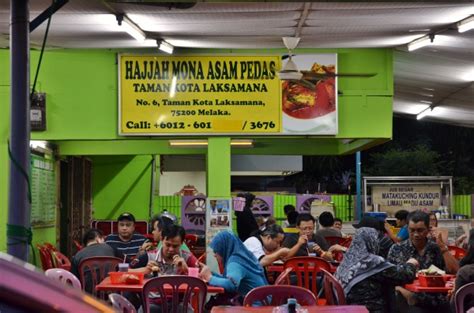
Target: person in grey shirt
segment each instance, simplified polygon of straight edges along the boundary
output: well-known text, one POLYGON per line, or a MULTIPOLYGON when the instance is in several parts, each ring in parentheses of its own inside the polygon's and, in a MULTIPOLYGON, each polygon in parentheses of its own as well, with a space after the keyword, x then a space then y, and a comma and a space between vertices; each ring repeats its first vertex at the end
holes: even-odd
MULTIPOLYGON (((84 248, 77 252, 74 256, 71 261, 71 271, 74 275, 80 279, 79 269, 79 265, 81 261, 87 258, 101 256, 108 256, 113 257, 115 256, 115 252, 113 248, 104 242, 103 234, 100 230, 96 229, 91 229, 86 232, 83 238, 83 242, 84 248)), ((87 276, 88 276, 86 272, 86 286, 85 290, 88 291, 87 286, 88 282, 87 276)))
POLYGON ((320 227, 316 232, 316 234, 325 238, 326 237, 342 237, 342 235, 340 231, 334 228, 333 229, 334 222, 334 218, 331 212, 325 211, 326 212, 322 212, 318 219, 320 226, 320 227))

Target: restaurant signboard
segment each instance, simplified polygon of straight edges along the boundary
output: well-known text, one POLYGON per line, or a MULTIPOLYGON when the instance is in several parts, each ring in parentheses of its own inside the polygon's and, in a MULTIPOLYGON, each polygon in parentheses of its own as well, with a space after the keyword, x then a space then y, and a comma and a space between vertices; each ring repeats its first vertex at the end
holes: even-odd
POLYGON ((372 186, 372 202, 374 206, 378 207, 378 211, 388 213, 389 216, 393 216, 399 210, 404 209, 408 211, 421 210, 427 211, 438 210, 441 205, 441 188, 439 184, 437 185, 407 185, 399 186, 395 185, 379 186, 372 186))
POLYGON ((119 129, 120 135, 219 134, 269 134, 279 133, 281 129, 279 103, 280 105, 280 81, 277 74, 280 64, 280 56, 185 56, 181 57, 145 56, 132 56, 120 55, 119 85, 120 83, 119 105, 120 118, 119 129))
POLYGON ((141 55, 119 55, 119 134, 130 136, 188 135, 333 135, 337 134, 337 79, 334 75, 337 71, 337 54, 307 54, 293 57, 298 68, 305 71, 301 80, 280 80, 278 72, 281 68, 281 57, 277 55, 269 56, 166 56, 141 55))

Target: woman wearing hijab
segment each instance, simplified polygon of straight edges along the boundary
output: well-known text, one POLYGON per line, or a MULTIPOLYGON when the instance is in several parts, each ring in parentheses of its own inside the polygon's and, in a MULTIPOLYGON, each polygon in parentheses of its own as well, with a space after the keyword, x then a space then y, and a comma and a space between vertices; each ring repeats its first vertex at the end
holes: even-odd
POLYGON ((223 287, 227 293, 237 293, 243 297, 251 290, 257 287, 263 286, 268 284, 265 277, 263 268, 254 256, 233 233, 222 231, 215 236, 210 245, 215 254, 221 261, 224 267, 224 271, 222 275, 212 273, 207 266, 204 266, 200 273, 200 277, 211 285, 223 287))
POLYGON ((382 257, 377 254, 379 249, 378 232, 374 228, 362 227, 357 230, 350 246, 336 272, 336 276, 342 285, 346 296, 346 300, 348 304, 354 304, 365 305, 370 313, 377 313, 390 312, 394 308, 388 304, 395 293, 394 289, 395 285, 402 285, 411 282, 415 277, 418 262, 412 258, 408 260, 406 264, 396 266, 388 262, 382 257))
POLYGON ((259 227, 251 209, 253 200, 255 199, 255 195, 248 193, 239 193, 237 196, 245 199, 245 205, 242 211, 235 211, 236 219, 236 225, 237 233, 241 241, 243 242, 250 237, 259 230, 259 227))

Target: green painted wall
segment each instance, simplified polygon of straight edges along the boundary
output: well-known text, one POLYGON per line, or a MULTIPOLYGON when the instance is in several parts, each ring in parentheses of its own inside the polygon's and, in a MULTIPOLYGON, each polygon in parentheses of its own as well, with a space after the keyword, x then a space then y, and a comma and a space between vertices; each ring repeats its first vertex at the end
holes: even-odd
POLYGON ((7 213, 8 207, 8 190, 9 164, 7 143, 9 131, 10 98, 9 93, 10 93, 9 80, 9 54, 0 50, 0 221, 6 221, 4 222, 0 222, 0 251, 6 252, 7 248, 6 243, 6 222, 8 217, 7 213))
MULTIPOLYGON (((118 96, 116 52, 107 50, 53 50, 45 52, 37 90, 47 92, 47 105, 48 131, 32 133, 32 138, 55 140, 69 140, 117 139, 117 94, 118 96)), ((338 52, 339 72, 358 73, 377 73, 373 78, 339 78, 339 90, 343 94, 339 97, 340 105, 339 124, 340 132, 338 138, 354 137, 359 138, 391 138, 391 127, 393 86, 392 51, 388 49, 302 49, 301 53, 338 52)), ((8 65, 8 50, 0 50, 0 64, 8 65)), ((200 54, 213 53, 229 54, 228 50, 212 50, 199 52, 200 54)), ((36 64, 38 55, 37 51, 31 51, 31 65, 36 64)), ((262 53, 262 51, 243 50, 238 52, 234 50, 234 54, 262 53)), ((268 50, 265 54, 281 54, 283 50, 268 50)), ((192 50, 189 54, 198 54, 192 50)))
MULTIPOLYGON (((32 133, 31 138, 57 141, 61 155, 90 155, 93 161, 93 204, 95 218, 114 218, 123 210, 131 210, 140 218, 146 218, 148 214, 151 174, 146 164, 150 154, 175 154, 198 153, 196 149, 169 149, 166 139, 146 138, 122 138, 117 135, 118 116, 117 111, 118 88, 117 77, 116 51, 106 50, 47 50, 44 56, 36 91, 47 92, 47 131, 32 133), (139 154, 144 156, 132 157, 139 154)), ((338 52, 339 72, 378 73, 374 78, 339 78, 339 90, 342 94, 339 98, 339 136, 322 138, 293 137, 289 140, 281 137, 254 137, 260 142, 255 149, 232 149, 232 153, 247 154, 284 154, 319 155, 349 153, 356 149, 364 148, 390 139, 392 134, 393 61, 391 49, 298 49, 296 53, 315 53, 338 52), (347 145, 342 144, 338 138, 363 138, 347 145)), ((0 233, 5 234, 5 224, 7 219, 8 169, 8 157, 6 147, 9 129, 9 50, 0 49, 0 222, 0 233)), ((194 50, 188 54, 262 54, 260 50, 194 50)), ((31 69, 35 69, 39 55, 38 51, 31 51, 31 69)), ((264 50, 265 54, 283 54, 285 49, 264 50)), ((5 236, 0 236, 0 250, 6 250, 5 236)), ((47 233, 45 241, 55 242, 55 234, 47 233)), ((136 50, 129 53, 154 53, 154 50, 140 51, 136 50)))
POLYGON ((472 216, 471 211, 472 213, 472 195, 454 195, 454 205, 453 214, 460 214, 465 215, 471 218, 472 216))
POLYGON ((34 255, 30 249, 30 262, 34 264, 41 269, 41 262, 39 252, 36 247, 37 244, 43 245, 46 242, 51 244, 56 245, 57 231, 57 227, 46 227, 42 228, 33 228, 33 238, 32 245, 35 250, 34 255))
POLYGON ((115 219, 122 213, 126 211, 134 214, 136 219, 140 219, 149 220, 149 213, 151 172, 151 156, 97 156, 92 157, 93 167, 92 185, 93 193, 93 215, 95 219, 115 219))
POLYGON ((291 205, 296 206, 296 196, 294 195, 280 195, 278 194, 274 196, 274 216, 276 219, 283 220, 287 218, 284 214, 283 207, 288 204, 293 204, 291 205))
MULTIPOLYGON (((8 215, 8 181, 9 177, 8 168, 9 170, 8 161, 8 151, 7 144, 2 140, 0 143, 0 221, 4 221, 0 223, 0 251, 6 252, 7 248, 6 235, 6 227, 8 215)), ((0 119, 2 119, 1 114, 0 115, 0 119)))
POLYGON ((154 196, 154 211, 153 209, 154 214, 159 214, 166 210, 171 213, 175 215, 179 220, 181 217, 181 197, 179 196, 154 196))
POLYGON ((207 158, 207 183, 206 181, 207 190, 206 194, 210 197, 220 197, 229 198, 231 190, 231 157, 230 138, 226 137, 215 137, 209 139, 207 158))

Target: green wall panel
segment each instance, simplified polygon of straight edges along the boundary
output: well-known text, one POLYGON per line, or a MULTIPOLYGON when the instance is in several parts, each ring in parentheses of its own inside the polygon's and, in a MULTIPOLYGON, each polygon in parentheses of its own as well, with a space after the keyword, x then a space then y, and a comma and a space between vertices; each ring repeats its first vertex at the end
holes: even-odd
POLYGON ((231 158, 230 137, 214 137, 208 139, 208 149, 206 161, 207 166, 206 171, 206 183, 207 189, 206 194, 210 197, 215 197, 230 198, 231 172, 231 158))
POLYGON ((165 210, 177 216, 179 221, 181 218, 181 196, 155 196, 154 199, 154 208, 153 210, 154 214, 160 214, 165 210))
POLYGON ((346 195, 331 195, 331 201, 334 205, 334 209, 335 217, 341 218, 344 222, 353 220, 353 205, 354 197, 356 196, 350 195, 352 196, 346 195))
POLYGON ((342 138, 390 138, 392 135, 392 98, 384 96, 343 96, 339 98, 339 132, 337 137, 342 138))
POLYGON ((462 214, 468 216, 469 218, 473 217, 471 216, 472 204, 472 195, 454 195, 454 208, 453 213, 456 214, 462 214))
POLYGON ((151 156, 97 156, 92 158, 93 166, 92 186, 93 192, 93 206, 94 210, 93 215, 94 219, 116 219, 122 212, 130 212, 134 214, 136 219, 149 220, 151 169, 151 156))
POLYGON ((276 194, 274 197, 274 215, 273 215, 277 220, 282 221, 286 219, 286 217, 283 209, 285 205, 290 204, 294 206, 296 206, 296 196, 294 195, 284 195, 276 194))

